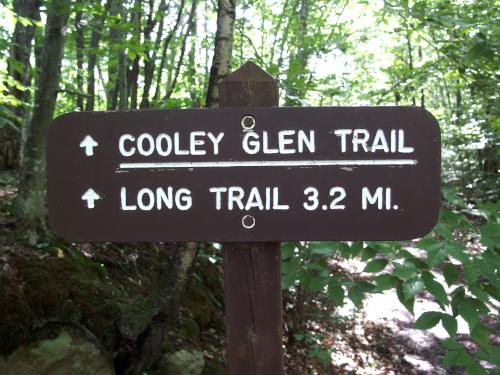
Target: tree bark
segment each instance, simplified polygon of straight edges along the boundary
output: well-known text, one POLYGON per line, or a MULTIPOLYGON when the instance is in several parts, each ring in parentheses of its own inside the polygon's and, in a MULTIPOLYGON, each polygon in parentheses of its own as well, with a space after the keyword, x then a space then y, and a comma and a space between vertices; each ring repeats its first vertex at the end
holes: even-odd
MULTIPOLYGON (((406 32, 406 37, 408 56, 408 65, 410 73, 410 78, 412 81, 413 77, 414 64, 413 59, 413 47, 411 41, 411 32, 407 24, 405 24, 406 32)), ((411 97, 412 105, 415 106, 416 104, 416 99, 414 93, 414 89, 413 85, 409 85, 409 89, 411 93, 411 97)))
POLYGON ((157 361, 161 354, 162 344, 168 330, 175 326, 178 316, 180 301, 190 275, 192 266, 199 244, 192 242, 185 243, 166 243, 159 246, 161 251, 166 251, 171 254, 171 258, 166 269, 160 276, 154 292, 147 298, 146 303, 142 301, 126 307, 122 320, 117 326, 124 340, 131 339, 139 344, 132 347, 130 352, 123 353, 115 359, 115 367, 118 374, 131 375, 141 375, 157 361), (137 314, 138 309, 142 310, 141 314, 137 314))
MULTIPOLYGON (((19 83, 25 89, 20 89, 13 85, 11 87, 7 81, 7 86, 10 94, 21 103, 11 108, 10 108, 12 115, 10 121, 11 125, 0 126, 0 170, 7 169, 14 169, 19 167, 21 156, 21 129, 27 118, 26 104, 29 100, 31 76, 30 58, 35 29, 33 25, 24 26, 21 22, 17 22, 13 32, 10 55, 10 59, 16 63, 9 62, 8 67, 8 73, 11 78, 19 83)), ((38 21, 40 18, 39 6, 40 8, 40 0, 15 0, 13 6, 16 16, 38 21)))
POLYGON ((161 86, 162 78, 163 71, 167 57, 167 50, 172 39, 176 32, 182 18, 183 11, 185 3, 185 0, 181 0, 177 17, 176 22, 174 26, 167 36, 163 43, 160 64, 157 72, 157 76, 155 92, 153 97, 153 101, 158 101, 160 97, 161 86))
POLYGON ((126 58, 124 49, 117 46, 124 40, 124 36, 121 27, 120 23, 126 19, 125 14, 125 10, 123 0, 112 0, 110 14, 115 18, 110 26, 109 35, 110 51, 108 65, 108 81, 106 85, 106 95, 107 103, 106 105, 108 110, 114 110, 118 107, 120 109, 126 109, 128 104, 127 79, 126 58))
MULTIPOLYGON (((81 93, 83 92, 83 59, 84 37, 84 32, 82 23, 82 10, 79 8, 75 16, 75 20, 76 38, 75 42, 76 52, 77 72, 76 77, 77 91, 81 93)), ((76 105, 81 112, 84 108, 84 100, 82 95, 76 95, 76 105)), ((78 0, 76 3, 80 5, 82 4, 82 0, 78 0)))
POLYGON ((297 49, 295 53, 290 55, 289 65, 287 75, 287 82, 285 104, 287 106, 301 106, 305 91, 305 71, 307 67, 310 52, 306 41, 308 24, 309 10, 310 5, 309 0, 300 0, 299 19, 299 26, 298 33, 296 38, 297 42, 297 49))
POLYGON ((40 60, 41 64, 38 68, 38 86, 36 92, 33 116, 26 129, 26 140, 18 194, 17 206, 20 219, 20 228, 25 239, 31 242, 38 240, 39 236, 46 234, 46 208, 45 204, 46 190, 45 176, 46 158, 46 137, 49 124, 53 116, 60 78, 61 64, 64 49, 65 33, 71 7, 71 0, 51 0, 47 6, 47 19, 45 28, 44 47, 40 60))
MULTIPOLYGON (((132 61, 131 67, 128 73, 128 82, 127 86, 128 90, 128 94, 130 98, 130 109, 136 109, 137 107, 138 86, 139 66, 140 60, 140 56, 136 55, 132 61)), ((134 7, 132 14, 132 21, 134 25, 134 32, 132 36, 135 40, 136 43, 141 43, 141 22, 143 6, 142 5, 142 0, 135 0, 134 7)), ((143 40, 146 42, 147 38, 143 40)))
MULTIPOLYGON (((140 108, 146 108, 150 106, 149 95, 153 79, 155 63, 157 55, 157 51, 160 49, 161 41, 163 36, 164 22, 164 16, 168 10, 170 5, 170 0, 168 4, 163 0, 162 0, 159 5, 157 13, 161 16, 158 24, 157 35, 153 47, 148 54, 148 59, 144 61, 144 83, 142 101, 141 99, 140 108)), ((149 41, 151 33, 156 24, 156 19, 150 12, 144 31, 144 40, 149 41)))
POLYGON ((230 73, 230 63, 232 55, 234 32, 235 10, 235 0, 218 0, 217 23, 217 28, 215 40, 215 46, 206 98, 206 107, 214 107, 218 106, 219 93, 218 84, 223 79, 230 73))
POLYGON ((184 58, 186 47, 187 39, 191 34, 196 22, 195 16, 197 4, 197 0, 192 0, 192 4, 187 23, 187 27, 182 41, 180 54, 175 70, 173 78, 170 84, 167 89, 165 96, 162 100, 166 102, 171 96, 175 88, 182 65, 184 58))
POLYGON ((103 13, 96 16, 92 29, 93 29, 90 42, 89 49, 89 53, 87 69, 87 90, 88 98, 86 102, 85 110, 90 111, 94 110, 95 100, 95 69, 97 61, 97 53, 96 51, 98 48, 102 33, 106 14, 108 13, 111 7, 112 0, 106 0, 106 1, 103 13))

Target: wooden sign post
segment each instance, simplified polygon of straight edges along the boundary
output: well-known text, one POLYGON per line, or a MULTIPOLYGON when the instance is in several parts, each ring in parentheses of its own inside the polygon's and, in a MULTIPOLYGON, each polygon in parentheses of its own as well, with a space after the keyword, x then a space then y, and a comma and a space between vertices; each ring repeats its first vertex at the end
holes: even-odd
MULTIPOLYGON (((226 356, 229 375, 278 375, 283 373, 282 340, 282 304, 280 258, 280 242, 249 242, 245 243, 224 243, 224 281, 227 346, 226 356)), ((253 63, 247 63, 219 83, 219 102, 221 107, 270 107, 279 105, 278 86, 276 80, 253 63)), ((249 126, 256 125, 256 118, 248 116, 249 126)))
POLYGON ((281 318, 280 241, 329 240, 405 240, 423 237, 437 223, 440 201, 440 132, 436 120, 425 109, 414 107, 278 107, 278 90, 276 80, 253 63, 247 63, 219 83, 220 108, 103 112, 76 112, 63 115, 54 120, 48 135, 47 159, 49 220, 55 232, 68 240, 77 242, 208 241, 224 243, 225 299, 227 326, 227 360, 230 375, 275 375, 283 372, 281 318))

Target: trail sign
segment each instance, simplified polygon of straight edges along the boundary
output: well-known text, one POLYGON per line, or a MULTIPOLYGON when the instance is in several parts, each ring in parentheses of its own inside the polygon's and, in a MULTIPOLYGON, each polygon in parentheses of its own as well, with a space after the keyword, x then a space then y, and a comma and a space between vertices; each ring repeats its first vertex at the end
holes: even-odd
POLYGON ((259 107, 118 112, 75 112, 58 117, 50 128, 48 142, 48 191, 49 219, 55 231, 67 239, 75 241, 161 241, 200 240, 223 241, 335 240, 398 240, 416 238, 429 232, 437 220, 439 205, 440 157, 440 132, 435 119, 425 110, 414 107, 326 107, 298 108, 259 107))

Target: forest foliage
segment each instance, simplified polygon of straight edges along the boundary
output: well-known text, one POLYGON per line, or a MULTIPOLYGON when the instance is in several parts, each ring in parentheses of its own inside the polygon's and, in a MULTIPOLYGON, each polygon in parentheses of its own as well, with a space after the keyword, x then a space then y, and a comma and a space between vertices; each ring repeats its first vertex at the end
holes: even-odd
MULTIPOLYGON (((493 373, 492 366, 500 366, 500 347, 492 343, 486 317, 496 316, 500 294, 500 237, 498 172, 500 123, 498 115, 500 19, 497 2, 490 0, 387 0, 383 1, 313 0, 220 0, 216 1, 182 0, 0 0, 0 168, 20 171, 17 211, 25 233, 37 233, 23 239, 35 244, 45 230, 45 135, 50 119, 60 114, 80 110, 137 110, 151 108, 186 108, 217 104, 216 82, 250 59, 279 80, 281 105, 294 106, 367 105, 413 105, 425 107, 439 120, 442 136, 442 207, 439 222, 432 233, 414 243, 384 242, 317 242, 283 243, 282 248, 283 286, 288 308, 296 310, 322 293, 340 307, 348 300, 361 307, 364 295, 395 288, 402 304, 412 313, 417 294, 427 291, 441 308, 418 316, 414 327, 427 329, 441 323, 450 336, 442 345, 448 350, 443 364, 465 366, 471 374, 493 373), (331 271, 331 260, 358 258, 368 263, 359 278, 331 271), (479 345, 473 352, 455 340, 458 316, 467 321, 472 339, 479 345), (410 249, 423 249, 423 257, 410 249), (435 275, 444 275, 445 286, 435 275)), ((305 323, 298 321, 289 336, 304 337, 305 323)))

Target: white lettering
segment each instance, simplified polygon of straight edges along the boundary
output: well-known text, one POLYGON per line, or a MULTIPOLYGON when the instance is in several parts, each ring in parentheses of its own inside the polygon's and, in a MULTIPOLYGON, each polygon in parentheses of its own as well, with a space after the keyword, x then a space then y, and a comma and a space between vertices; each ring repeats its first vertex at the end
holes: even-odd
POLYGON ((245 206, 245 210, 249 210, 252 208, 259 208, 259 210, 263 210, 264 208, 261 196, 257 187, 252 187, 249 194, 246 205, 245 206))
POLYGON ((398 152, 403 153, 411 153, 415 150, 414 149, 413 147, 406 147, 404 144, 404 138, 405 140, 404 134, 404 130, 400 129, 398 132, 398 152))
POLYGON ((126 211, 127 210, 136 210, 138 206, 134 205, 128 205, 127 202, 127 191, 125 187, 122 187, 120 193, 121 209, 126 211))
POLYGON ((306 134, 303 130, 299 130, 298 133, 298 152, 303 154, 304 148, 305 145, 308 149, 310 153, 314 153, 315 151, 315 132, 314 130, 310 130, 309 135, 309 139, 306 134))
POLYGON ((175 197, 175 201, 176 205, 179 210, 187 210, 191 208, 192 206, 192 199, 190 190, 185 188, 181 188, 176 192, 175 197))
POLYGON ((341 137, 341 152, 343 152, 343 153, 347 151, 347 135, 351 134, 353 130, 349 129, 339 129, 334 131, 334 134, 341 137))
POLYGON ((125 141, 131 141, 131 142, 135 141, 135 137, 129 134, 125 134, 120 137, 119 142, 119 150, 122 156, 128 157, 133 155, 136 151, 135 147, 132 147, 128 150, 125 149, 125 141))
POLYGON ((157 137, 155 142, 156 148, 157 151, 160 156, 169 156, 172 150, 172 142, 171 138, 168 134, 162 133, 157 137), (166 149, 162 149, 162 141, 166 141, 166 149))
POLYGON ((213 145, 214 155, 218 155, 219 151, 219 144, 222 139, 225 133, 221 132, 216 137, 210 132, 207 133, 208 138, 212 141, 213 145))
POLYGON ((217 194, 216 195, 216 208, 217 210, 221 210, 222 197, 222 193, 227 192, 227 188, 225 187, 211 187, 213 188, 209 188, 209 192, 217 194))
POLYGON ((203 150, 197 150, 196 147, 199 146, 203 146, 205 143, 205 141, 201 139, 197 139, 197 137, 200 137, 205 136, 206 133, 203 131, 195 131, 190 133, 190 149, 191 155, 205 155, 207 151, 203 150))
POLYGON ((365 129, 355 129, 353 133, 352 143, 353 147, 353 152, 357 152, 358 150, 358 146, 361 145, 364 151, 368 152, 367 142, 369 138, 369 132, 365 129), (360 138, 361 134, 363 136, 360 138))
POLYGON ((292 148, 293 149, 286 148, 286 144, 287 145, 293 144, 293 139, 287 138, 285 137, 290 136, 291 136, 295 134, 295 130, 283 130, 278 133, 278 137, 279 153, 282 154, 293 154, 297 151, 296 150, 292 148))
POLYGON ((243 188, 235 186, 233 186, 228 188, 228 208, 229 210, 233 210, 233 209, 235 202, 240 210, 241 210, 245 209, 243 204, 242 199, 244 196, 244 192, 243 188))
POLYGON ((243 140, 242 145, 245 152, 250 155, 258 153, 260 149, 259 137, 256 133, 252 132, 247 132, 244 137, 243 140), (254 138, 254 140, 249 140, 250 137, 254 138))
POLYGON ((367 187, 363 187, 362 190, 362 210, 366 210, 368 206, 368 204, 377 204, 377 208, 381 211, 383 204, 383 188, 379 186, 376 190, 374 195, 372 195, 367 187))
POLYGON ((378 129, 373 140, 373 143, 371 149, 372 152, 376 152, 377 150, 381 150, 385 152, 389 152, 389 147, 386 140, 384 132, 382 129, 378 129))
POLYGON ((140 189, 137 195, 137 199, 138 207, 142 210, 148 211, 152 209, 154 206, 155 202, 155 198, 154 194, 152 190, 147 188, 140 189), (144 201, 144 196, 147 195, 147 205, 144 201))

